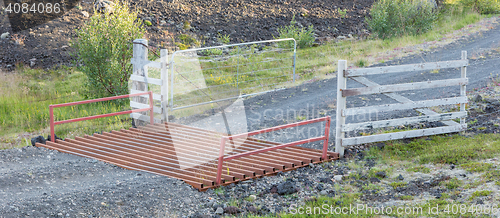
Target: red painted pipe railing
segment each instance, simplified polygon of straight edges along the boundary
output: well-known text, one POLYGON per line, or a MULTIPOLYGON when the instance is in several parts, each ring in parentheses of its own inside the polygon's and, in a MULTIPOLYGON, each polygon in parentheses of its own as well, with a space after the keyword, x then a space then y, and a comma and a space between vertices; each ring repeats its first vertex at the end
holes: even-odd
POLYGON ((236 135, 229 136, 225 136, 221 137, 220 153, 219 155, 217 173, 217 185, 221 185, 221 179, 223 162, 229 160, 242 157, 265 152, 282 148, 303 144, 317 141, 324 140, 322 158, 324 161, 327 157, 327 152, 331 119, 329 115, 325 117, 309 120, 295 123, 287 124, 275 127, 244 133, 236 135), (323 121, 326 121, 325 126, 325 132, 324 136, 307 139, 302 140, 283 144, 275 146, 246 152, 228 156, 224 158, 224 153, 226 141, 238 138, 242 138, 255 135, 288 128, 300 126, 323 121))
POLYGON ((147 92, 139 93, 124 95, 95 99, 82 101, 67 103, 52 105, 49 106, 50 116, 50 123, 51 141, 55 143, 55 134, 54 130, 55 126, 61 124, 81 121, 94 119, 126 114, 137 112, 150 111, 150 123, 153 124, 154 122, 153 104, 153 100, 152 91, 147 92), (92 116, 54 122, 54 118, 53 109, 55 108, 64 107, 83 104, 105 101, 118 99, 131 97, 138 96, 142 95, 149 95, 149 108, 136 109, 125 111, 106 114, 92 116))

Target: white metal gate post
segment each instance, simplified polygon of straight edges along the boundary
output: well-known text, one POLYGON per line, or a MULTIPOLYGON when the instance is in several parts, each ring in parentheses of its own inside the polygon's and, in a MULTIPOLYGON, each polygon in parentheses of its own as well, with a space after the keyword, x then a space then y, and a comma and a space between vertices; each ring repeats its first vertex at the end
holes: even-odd
MULTIPOLYGON (((466 97, 466 84, 462 84, 460 88, 460 94, 462 97, 466 97)), ((466 78, 466 70, 467 66, 462 66, 461 69, 461 78, 466 78)), ((463 60, 467 60, 467 51, 462 51, 461 55, 461 59, 463 60)), ((465 103, 461 103, 460 106, 460 110, 461 112, 465 112, 465 103)), ((465 124, 466 120, 466 118, 465 117, 460 119, 460 124, 465 124)))
POLYGON ((345 114, 343 113, 346 108, 346 97, 342 97, 342 91, 346 88, 346 84, 347 80, 345 77, 345 71, 347 67, 347 60, 338 60, 337 83, 337 92, 336 123, 336 131, 335 148, 335 152, 338 152, 340 157, 344 157, 344 148, 342 145, 342 140, 344 137, 344 133, 342 130, 343 125, 345 125, 345 114))
MULTIPOLYGON (((147 49, 148 41, 145 39, 135 39, 133 46, 133 57, 132 61, 133 69, 132 75, 142 76, 143 77, 147 77, 147 67, 143 67, 148 59, 148 47, 147 49)), ((146 83, 142 82, 134 81, 132 83, 132 89, 140 91, 148 91, 148 87, 146 83)), ((146 103, 145 99, 141 99, 141 97, 133 97, 131 100, 140 103, 146 103)), ((138 125, 139 119, 135 119, 135 124, 138 125)))
POLYGON ((160 51, 161 73, 161 78, 162 82, 161 89, 161 98, 162 116, 161 118, 163 122, 168 122, 168 70, 168 50, 166 49, 161 49, 160 51))

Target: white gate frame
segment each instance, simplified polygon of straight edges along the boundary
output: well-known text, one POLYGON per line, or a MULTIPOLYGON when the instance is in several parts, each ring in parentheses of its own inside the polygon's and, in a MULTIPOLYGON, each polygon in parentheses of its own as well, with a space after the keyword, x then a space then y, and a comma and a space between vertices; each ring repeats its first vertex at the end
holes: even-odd
MULTIPOLYGON (((171 61, 168 60, 168 49, 160 49, 160 62, 152 61, 148 61, 148 41, 145 39, 137 39, 133 41, 133 57, 130 62, 133 66, 133 72, 129 80, 132 81, 132 88, 129 94, 140 93, 148 91, 148 85, 151 84, 161 86, 161 94, 157 94, 153 93, 153 100, 161 102, 161 107, 154 107, 154 113, 161 114, 161 119, 155 119, 155 123, 160 123, 168 121, 168 112, 181 109, 218 102, 241 97, 246 97, 271 92, 277 90, 272 90, 255 93, 245 94, 245 95, 211 101, 206 101, 201 103, 179 107, 174 107, 174 74, 167 74, 174 71, 174 58, 176 54, 180 53, 202 51, 200 50, 220 49, 230 47, 263 43, 289 41, 293 41, 294 45, 293 63, 292 67, 293 71, 293 82, 295 82, 296 52, 296 41, 292 38, 280 39, 243 43, 227 45, 191 49, 175 51, 171 57, 171 61), (159 79, 148 77, 148 67, 152 67, 161 69, 161 78, 159 79), (169 93, 172 98, 168 98, 169 93)), ((143 97, 133 97, 130 102, 130 106, 135 109, 149 108, 147 102, 148 96, 143 97)), ((149 122, 149 117, 144 114, 136 113, 132 113, 131 118, 149 122)))
POLYGON ((347 69, 347 61, 340 59, 338 63, 337 84, 336 134, 335 150, 339 153, 341 157, 344 155, 344 148, 351 145, 425 136, 455 132, 465 131, 467 127, 465 120, 467 113, 465 109, 465 104, 467 103, 466 88, 468 81, 466 77, 466 67, 468 66, 467 51, 462 51, 461 60, 392 66, 354 69, 347 69), (438 69, 444 69, 447 68, 461 68, 461 78, 389 85, 380 85, 362 76, 388 73, 407 72, 438 69), (393 92, 442 87, 453 86, 460 85, 460 97, 447 98, 419 101, 414 101, 393 92), (345 132, 356 130, 379 128, 411 124, 425 122, 435 122, 441 121, 448 126, 390 133, 374 135, 345 138, 345 132), (346 117, 373 112, 401 110, 406 110, 408 109, 415 109, 424 115, 422 116, 385 120, 345 124, 346 117), (401 103, 363 107, 346 108, 346 97, 367 94, 383 94, 401 103), (450 104, 460 104, 460 111, 456 112, 440 114, 426 108, 435 106, 446 105, 450 104), (349 78, 368 87, 361 88, 356 88, 346 89, 346 83, 348 78, 349 78), (460 123, 454 122, 452 119, 460 118, 460 123))
MULTIPOLYGON (((160 101, 162 107, 153 107, 153 112, 161 115, 160 119, 155 119, 155 123, 161 123, 167 120, 168 86, 168 50, 164 49, 160 49, 160 62, 150 61, 148 59, 148 41, 145 39, 135 39, 133 46, 133 57, 130 62, 133 66, 133 72, 129 79, 132 83, 132 89, 130 90, 130 94, 140 93, 148 90, 148 85, 151 84, 161 86, 161 93, 157 94, 153 93, 153 100, 160 101), (152 67, 161 69, 161 79, 151 78, 148 77, 148 67, 152 67)), ((145 104, 146 101, 140 97, 135 97, 130 100, 130 106, 136 109, 149 108, 149 105, 145 104)), ((144 121, 149 122, 150 117, 140 113, 131 113, 132 118, 144 121)), ((149 96, 146 96, 145 99, 149 99, 149 96)))

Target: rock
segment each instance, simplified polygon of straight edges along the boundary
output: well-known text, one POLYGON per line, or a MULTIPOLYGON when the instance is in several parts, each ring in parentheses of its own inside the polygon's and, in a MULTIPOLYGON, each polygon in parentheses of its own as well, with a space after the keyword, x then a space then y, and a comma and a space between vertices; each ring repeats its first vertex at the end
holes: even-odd
POLYGON ((337 39, 342 40, 347 38, 344 36, 338 36, 337 39))
POLYGON ((251 201, 255 201, 257 198, 257 196, 255 195, 250 195, 249 198, 251 201))
POLYGON ((215 212, 215 214, 222 215, 224 213, 224 209, 222 207, 218 207, 215 212))
POLYGON ((343 176, 341 175, 335 175, 334 178, 335 181, 338 182, 342 181, 343 176))
POLYGON ((322 190, 320 193, 320 195, 326 195, 324 196, 328 195, 328 190, 322 190))
POLYGON ((455 167, 455 165, 453 164, 451 165, 450 166, 450 170, 453 170, 455 167))
POLYGON ((487 105, 485 109, 485 112, 488 113, 492 113, 496 111, 495 107, 491 105, 487 105))
POLYGON ((379 149, 381 150, 385 147, 385 143, 378 143, 373 146, 380 148, 379 149))
POLYGON ((482 96, 478 94, 474 97, 474 102, 482 102, 483 100, 482 96))
MULTIPOLYGON (((61 140, 63 139, 59 138, 55 133, 54 135, 56 140, 57 139, 61 140)), ((49 135, 48 134, 47 141, 51 141, 51 136, 49 135)))
POLYGON ((322 191, 324 188, 323 184, 318 184, 316 187, 316 188, 318 191, 322 191))
POLYGON ((81 11, 81 13, 85 18, 89 18, 90 17, 89 13, 85 11, 81 11))
POLYGON ((32 137, 31 142, 32 146, 35 146, 35 143, 40 143, 44 144, 46 143, 46 139, 42 136, 38 136, 33 138, 32 137))
POLYGON ((381 180, 375 177, 371 177, 373 178, 370 178, 370 182, 375 183, 379 183, 380 181, 381 180))
POLYGON ((295 188, 295 184, 290 181, 286 181, 282 183, 280 183, 277 187, 277 193, 280 195, 284 195, 296 193, 298 191, 296 187, 295 188))
POLYGON ((114 9, 115 3, 107 0, 96 0, 94 4, 94 8, 95 8, 97 12, 102 13, 113 13, 114 11, 114 9))
POLYGON ((385 171, 382 171, 378 172, 374 175, 380 178, 386 178, 386 172, 385 171))
POLYGON ((34 67, 36 63, 37 58, 36 60, 36 58, 32 58, 31 60, 30 58, 30 67, 34 67))
POLYGON ((257 209, 253 206, 249 206, 246 208, 248 212, 253 213, 257 213, 257 209))
POLYGON ((239 208, 238 208, 234 206, 229 206, 225 208, 224 207, 224 212, 230 214, 234 215, 235 214, 239 213, 239 208))
POLYGON ((399 180, 404 180, 404 178, 401 174, 396 178, 399 180))
POLYGON ((313 168, 315 166, 311 163, 309 163, 309 167, 313 168))
POLYGON ((10 33, 8 32, 6 32, 0 35, 0 39, 5 39, 9 37, 10 33))
POLYGON ((187 198, 185 200, 184 198, 184 203, 187 204, 191 204, 192 203, 191 199, 187 198))

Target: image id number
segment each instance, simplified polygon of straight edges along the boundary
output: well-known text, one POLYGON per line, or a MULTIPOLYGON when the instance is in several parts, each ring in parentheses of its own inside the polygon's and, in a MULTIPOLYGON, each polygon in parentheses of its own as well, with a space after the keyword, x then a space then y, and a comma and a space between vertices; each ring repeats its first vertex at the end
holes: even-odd
POLYGON ((27 3, 21 3, 23 4, 17 3, 13 3, 15 4, 9 3, 5 10, 8 13, 25 13, 23 14, 30 13, 59 13, 61 12, 60 5, 59 3, 51 4, 53 3, 45 3, 47 4, 41 3, 34 3, 31 5, 27 3))

